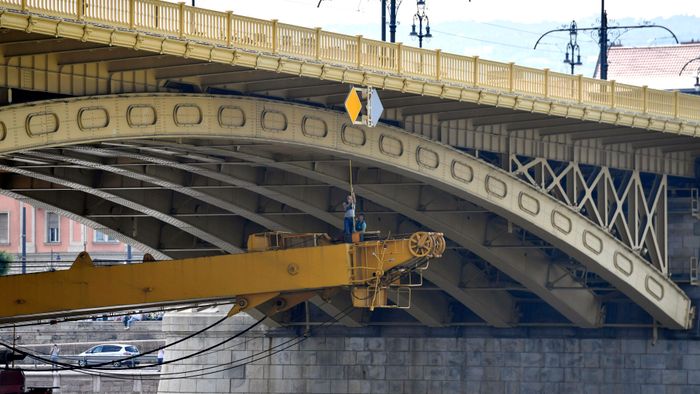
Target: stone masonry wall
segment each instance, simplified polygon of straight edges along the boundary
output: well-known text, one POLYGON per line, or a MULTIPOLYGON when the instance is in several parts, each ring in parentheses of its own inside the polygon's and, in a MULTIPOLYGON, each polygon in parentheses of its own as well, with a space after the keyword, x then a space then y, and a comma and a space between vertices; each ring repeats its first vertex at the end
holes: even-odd
MULTIPOLYGON (((568 338, 424 337, 312 337, 277 354, 274 347, 291 339, 278 337, 265 337, 265 329, 260 329, 230 343, 228 349, 165 367, 163 372, 183 372, 189 369, 231 362, 261 353, 269 356, 243 366, 196 379, 160 381, 159 393, 191 393, 214 392, 251 393, 431 393, 568 393, 626 393, 643 394, 700 393, 700 341, 678 340, 659 340, 655 345, 647 339, 568 338)), ((238 315, 201 339, 186 342, 166 354, 166 359, 182 356, 224 339, 255 321, 248 317, 238 315)), ((219 315, 202 317, 188 314, 165 317, 164 329, 171 340, 216 321, 219 315)))
POLYGON ((668 220, 668 268, 672 275, 671 279, 686 279, 689 273, 691 257, 697 257, 700 250, 700 221, 692 216, 690 212, 690 203, 682 199, 670 199, 668 206, 669 211, 668 220))

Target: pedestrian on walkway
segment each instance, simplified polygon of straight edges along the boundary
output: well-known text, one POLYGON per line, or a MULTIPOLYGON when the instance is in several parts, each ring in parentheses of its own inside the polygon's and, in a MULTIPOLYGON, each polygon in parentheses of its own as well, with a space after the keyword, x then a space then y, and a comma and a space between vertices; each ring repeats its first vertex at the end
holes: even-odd
POLYGON ((53 346, 50 351, 50 358, 52 365, 52 369, 55 370, 57 369, 57 364, 60 351, 60 349, 57 344, 54 343, 53 346))
POLYGON ((160 369, 164 359, 164 349, 159 349, 158 353, 157 354, 157 363, 159 367, 159 371, 160 369))

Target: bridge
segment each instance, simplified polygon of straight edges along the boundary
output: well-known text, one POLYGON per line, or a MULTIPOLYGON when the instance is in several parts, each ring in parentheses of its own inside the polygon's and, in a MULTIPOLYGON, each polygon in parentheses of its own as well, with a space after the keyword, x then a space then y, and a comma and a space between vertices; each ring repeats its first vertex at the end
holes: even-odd
MULTIPOLYGON (((400 234, 422 228, 444 232, 449 241, 447 256, 425 272, 426 288, 413 293, 411 309, 348 313, 340 321, 349 328, 388 325, 527 327, 662 327, 672 330, 689 330, 697 319, 689 294, 688 260, 675 258, 668 235, 674 224, 667 200, 695 182, 697 157, 700 153, 700 97, 575 76, 335 33, 154 0, 0 0, 0 84, 4 105, 0 109, 1 193, 60 213, 130 243, 160 259, 178 258, 242 252, 247 234, 267 230, 328 232, 337 235, 342 227, 341 203, 352 185, 373 229, 400 234), (386 111, 376 128, 353 125, 341 108, 351 85, 378 88, 386 111)), ((349 294, 339 294, 332 300, 313 299, 315 315, 336 315, 349 305, 349 294)), ((293 311, 268 322, 273 326, 294 325, 310 317, 293 311)))

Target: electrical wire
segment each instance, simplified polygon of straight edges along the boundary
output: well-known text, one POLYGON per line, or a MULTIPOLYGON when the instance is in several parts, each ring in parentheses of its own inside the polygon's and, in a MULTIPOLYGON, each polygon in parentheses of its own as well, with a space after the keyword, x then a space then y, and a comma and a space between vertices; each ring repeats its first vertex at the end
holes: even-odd
MULTIPOLYGON (((135 377, 131 377, 100 372, 95 373, 89 369, 77 371, 91 375, 124 380, 174 380, 183 379, 206 376, 247 365, 256 361, 260 360, 288 349, 308 339, 309 335, 298 335, 267 349, 228 363, 223 363, 191 370, 180 372, 162 373, 157 377, 151 378, 135 377), (211 370, 216 368, 222 368, 211 372, 196 374, 191 373, 211 370), (241 363, 244 359, 249 361, 241 363), (277 349, 273 353, 271 349, 277 349), (258 356, 262 357, 254 358, 258 356), (236 363, 233 365, 229 364, 236 363)), ((349 306, 327 320, 316 328, 322 327, 329 324, 337 322, 339 318, 347 314, 353 307, 349 306)), ((225 340, 214 346, 217 346, 229 340, 225 340)), ((190 355, 185 358, 195 357, 190 355)), ((216 352, 225 350, 221 349, 216 352)), ((247 339, 244 343, 248 343, 247 339)))
MULTIPOLYGON (((486 43, 507 47, 525 50, 533 51, 533 48, 527 47, 511 44, 495 41, 466 36, 459 34, 438 30, 433 29, 434 32, 468 40, 476 41, 486 43)), ((560 51, 548 50, 545 49, 540 51, 560 54, 560 51)))
MULTIPOLYGON (((53 319, 45 321, 36 321, 25 323, 0 325, 0 330, 5 329, 36 326, 47 325, 54 325, 62 323, 78 321, 94 317, 99 315, 92 314, 90 315, 83 315, 72 317, 67 317, 59 319, 53 319)), ((216 303, 195 304, 191 304, 169 308, 163 308, 152 310, 145 313, 166 312, 175 312, 193 308, 194 307, 201 308, 212 307, 224 304, 227 304, 231 302, 221 303, 223 302, 214 302, 216 303)), ((134 314, 131 312, 126 312, 122 313, 109 313, 109 317, 119 317, 134 314)))
MULTIPOLYGON (((114 364, 115 362, 123 363, 133 359, 157 352, 160 350, 180 343, 195 336, 207 331, 226 320, 229 316, 225 316, 208 326, 178 340, 170 344, 162 346, 147 352, 131 356, 125 358, 97 364, 90 368, 97 370, 101 368, 95 368, 114 364)), ((21 348, 0 341, 0 345, 15 352, 23 355, 32 359, 55 365, 61 366, 63 368, 37 369, 37 371, 72 370, 82 369, 86 367, 72 365, 74 364, 53 361, 48 358, 34 354, 21 348)), ((246 329, 249 330, 262 322, 263 318, 251 327, 246 329)))

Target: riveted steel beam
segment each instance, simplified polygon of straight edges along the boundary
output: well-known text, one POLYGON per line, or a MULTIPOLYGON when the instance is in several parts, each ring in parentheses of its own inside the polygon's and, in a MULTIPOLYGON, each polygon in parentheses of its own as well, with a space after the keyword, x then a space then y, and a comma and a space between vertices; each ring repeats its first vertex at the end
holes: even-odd
POLYGON ((67 180, 54 176, 24 169, 20 169, 5 165, 0 165, 0 170, 11 173, 40 180, 67 187, 83 193, 87 193, 128 208, 148 215, 216 246, 229 253, 238 253, 243 252, 241 248, 212 234, 202 230, 185 221, 178 219, 138 202, 103 191, 99 191, 91 187, 84 184, 67 180))
POLYGON ((65 155, 57 155, 44 152, 32 151, 24 153, 34 157, 57 161, 61 161, 98 170, 110 172, 115 174, 153 184, 180 193, 207 203, 211 205, 236 214, 241 216, 273 231, 291 231, 288 227, 264 217, 255 212, 234 203, 214 196, 202 191, 197 191, 182 184, 172 182, 162 178, 138 172, 131 170, 98 163, 65 155))
MULTIPOLYGON (((216 180, 226 184, 237 186, 290 206, 303 212, 306 212, 323 221, 332 225, 337 228, 342 228, 342 220, 336 216, 314 205, 269 187, 260 186, 253 182, 234 176, 231 174, 213 170, 199 166, 195 166, 188 163, 183 163, 158 157, 151 155, 138 154, 109 149, 104 149, 78 146, 73 148, 73 150, 84 153, 96 155, 103 154, 107 154, 134 159, 167 167, 174 168, 194 174, 216 180)), ((267 228, 275 229, 272 226, 267 228)))

